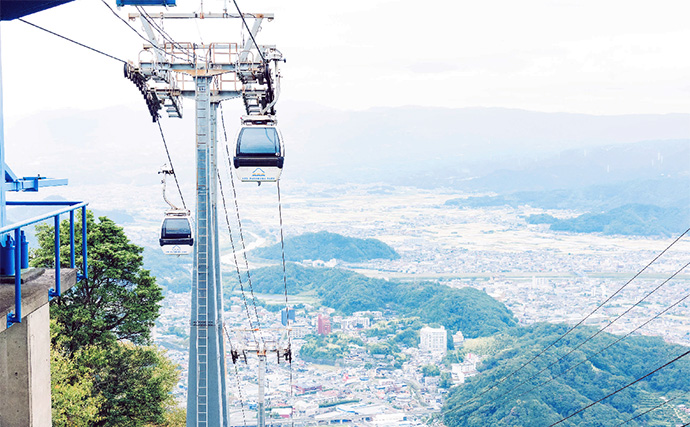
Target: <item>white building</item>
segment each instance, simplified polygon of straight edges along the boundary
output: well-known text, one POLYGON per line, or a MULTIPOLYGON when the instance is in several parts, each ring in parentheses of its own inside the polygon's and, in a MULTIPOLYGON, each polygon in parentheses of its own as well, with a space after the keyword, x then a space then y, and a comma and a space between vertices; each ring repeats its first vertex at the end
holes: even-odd
POLYGON ((370 328, 371 324, 370 319, 364 316, 352 316, 347 318, 343 318, 340 323, 341 325, 341 329, 345 330, 350 329, 350 330, 359 329, 366 329, 370 328))
POLYGON ((460 364, 451 364, 451 372, 452 380, 454 385, 463 384, 465 381, 465 373, 463 372, 462 365, 460 364))
POLYGON ((291 334, 292 338, 299 339, 303 338, 307 335, 313 333, 313 328, 311 327, 305 323, 301 323, 293 325, 292 324, 292 329, 291 334))
POLYGON ((447 333, 445 327, 441 326, 440 328, 423 327, 420 331, 420 350, 435 353, 440 353, 445 354, 447 349, 447 333))

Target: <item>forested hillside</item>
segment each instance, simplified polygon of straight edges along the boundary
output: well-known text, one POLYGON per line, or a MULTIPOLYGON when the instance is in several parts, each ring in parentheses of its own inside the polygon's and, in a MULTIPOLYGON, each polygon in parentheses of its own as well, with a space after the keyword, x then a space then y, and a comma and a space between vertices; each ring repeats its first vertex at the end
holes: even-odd
MULTIPOLYGON (((687 351, 685 347, 665 343, 661 338, 638 336, 627 338, 598 355, 592 356, 619 337, 604 332, 558 363, 549 366, 596 331, 591 328, 582 328, 568 335, 540 358, 503 382, 497 388, 481 394, 489 387, 499 382, 504 376, 518 369, 567 330, 565 325, 538 324, 530 327, 513 328, 497 335, 485 350, 491 353, 480 366, 480 375, 471 378, 463 385, 452 389, 444 408, 443 420, 448 427, 486 427, 547 426, 645 375, 687 351), (588 357, 592 358, 568 372, 568 370, 588 357), (543 387, 530 390, 543 383, 543 387)), ((615 426, 669 399, 676 398, 674 405, 688 402, 690 387, 690 357, 686 357, 570 419, 565 425, 576 425, 580 427, 615 426)), ((659 410, 626 424, 632 426, 671 426, 682 420, 670 412, 659 410)))
MULTIPOLYGON (((452 331, 461 330, 466 337, 488 336, 516 324, 515 318, 506 307, 483 292, 472 288, 457 289, 436 283, 427 282, 419 283, 401 283, 371 278, 346 270, 338 269, 310 268, 288 263, 287 276, 288 294, 292 295, 310 291, 315 293, 324 305, 335 309, 346 314, 366 310, 390 310, 404 317, 419 317, 423 322, 440 324, 452 331)), ((252 272, 253 287, 256 292, 278 294, 283 294, 283 273, 281 267, 265 267, 252 272)))
POLYGON ((526 221, 531 224, 549 224, 550 230, 583 233, 591 233, 596 232, 608 235, 637 235, 650 236, 654 235, 669 236, 681 233, 690 225, 690 209, 677 207, 664 208, 652 205, 629 204, 603 213, 590 213, 567 219, 559 219, 547 214, 529 216, 526 221))
MULTIPOLYGON (((285 238, 285 252, 286 260, 292 261, 313 260, 326 260, 337 259, 348 262, 360 262, 375 259, 396 259, 400 256, 389 246, 377 239, 362 239, 343 236, 338 234, 323 231, 315 233, 307 233, 293 237, 285 238)), ((281 260, 281 244, 276 244, 271 246, 254 250, 251 254, 260 258, 281 260)))

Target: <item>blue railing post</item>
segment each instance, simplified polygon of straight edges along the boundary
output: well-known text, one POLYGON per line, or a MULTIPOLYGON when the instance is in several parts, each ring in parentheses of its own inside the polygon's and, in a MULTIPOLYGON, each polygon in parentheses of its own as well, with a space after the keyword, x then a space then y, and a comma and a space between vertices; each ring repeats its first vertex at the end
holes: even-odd
POLYGON ((52 297, 61 296, 61 283, 60 260, 60 221, 59 214, 54 216, 55 245, 54 243, 55 259, 55 290, 51 289, 49 292, 49 296, 52 297))
POLYGON ((22 265, 26 265, 25 261, 28 256, 28 249, 24 243, 24 233, 23 228, 54 217, 55 239, 54 251, 55 255, 55 288, 49 290, 49 299, 61 295, 61 270, 60 237, 60 214, 70 212, 70 268, 76 268, 76 249, 74 225, 74 210, 81 208, 82 216, 82 237, 83 275, 77 272, 77 281, 87 278, 88 272, 87 249, 87 221, 86 209, 87 203, 83 202, 28 201, 7 201, 7 206, 70 206, 47 214, 34 217, 8 226, 0 227, 0 236, 7 236, 8 242, 6 250, 14 257, 14 262, 9 264, 5 270, 9 273, 14 265, 15 275, 15 312, 7 313, 7 327, 9 328, 12 324, 21 322, 21 271, 22 265), (9 234, 14 230, 14 248, 8 248, 12 239, 9 234))
POLYGON ((74 210, 71 210, 70 213, 70 268, 75 269, 75 241, 74 218, 74 210))
POLYGON ((86 206, 82 206, 82 247, 83 269, 83 275, 84 279, 88 279, 88 275, 87 252, 87 221, 86 206))
POLYGON ((21 301, 21 245, 15 242, 20 242, 21 232, 20 228, 14 229, 15 243, 15 309, 14 314, 10 312, 7 316, 7 327, 10 327, 14 323, 21 323, 21 308, 22 310, 21 301))

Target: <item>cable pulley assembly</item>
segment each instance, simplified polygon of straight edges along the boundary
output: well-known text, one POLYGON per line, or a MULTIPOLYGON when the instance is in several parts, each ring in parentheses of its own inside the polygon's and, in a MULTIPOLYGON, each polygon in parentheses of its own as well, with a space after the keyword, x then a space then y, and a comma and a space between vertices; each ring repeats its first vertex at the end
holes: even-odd
POLYGON ((124 77, 131 81, 138 89, 143 96, 150 114, 153 122, 157 122, 160 117, 159 111, 162 109, 162 102, 156 94, 154 89, 148 88, 147 83, 148 78, 142 74, 139 70, 133 67, 128 63, 124 63, 124 77))

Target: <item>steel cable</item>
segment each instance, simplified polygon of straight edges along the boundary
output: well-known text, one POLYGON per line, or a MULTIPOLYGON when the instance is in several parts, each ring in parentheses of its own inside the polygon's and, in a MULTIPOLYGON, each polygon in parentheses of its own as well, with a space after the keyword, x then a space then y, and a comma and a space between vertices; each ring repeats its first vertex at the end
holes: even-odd
POLYGON ((245 19, 243 14, 241 12, 236 0, 232 0, 241 18, 243 23, 247 30, 251 38, 253 43, 260 55, 263 63, 267 62, 256 41, 245 19))
MULTIPOLYGON (((233 360, 233 364, 238 392, 238 396, 240 401, 241 410, 243 421, 243 426, 247 427, 247 423, 246 418, 244 406, 243 395, 242 396, 241 385, 237 365, 233 360)), ((232 354, 232 343, 228 332, 225 324, 223 324, 223 329, 229 346, 232 354)))
POLYGON ((226 199, 224 193, 222 182, 220 178, 220 174, 217 169, 218 180, 222 203, 231 244, 232 251, 241 292, 242 297, 251 331, 253 335, 254 341, 258 343, 256 336, 256 332, 252 320, 245 292, 238 260, 237 258, 235 245, 232 231, 229 219, 228 210, 226 204, 226 199))
POLYGON ((90 50, 125 64, 128 62, 119 58, 109 54, 67 37, 47 29, 43 27, 25 20, 19 17, 17 20, 41 30, 58 37, 90 50))
MULTIPOLYGON (((289 315, 288 290, 287 285, 287 280, 286 265, 285 252, 283 224, 282 205, 280 187, 280 182, 276 181, 278 200, 280 231, 281 254, 282 258, 283 279, 284 287, 284 294, 286 310, 288 346, 289 351, 292 352, 291 337, 291 333, 289 315)), ((292 353, 290 356, 289 369, 289 377, 290 397, 292 401, 294 399, 293 388, 292 353)), ((292 421, 292 426, 295 426, 291 410, 290 417, 292 421)))
POLYGON ((666 367, 685 357, 690 353, 690 349, 675 358, 645 375, 631 382, 626 385, 580 409, 564 418, 548 426, 548 427, 552 427, 557 425, 586 410, 587 409, 618 393, 639 382, 666 367))
POLYGON ((613 427, 618 427, 628 423, 646 414, 666 405, 679 398, 679 396, 673 398, 663 402, 662 403, 647 410, 627 420, 620 423, 613 427))
POLYGON ((148 43, 150 43, 153 48, 159 51, 164 54, 169 55, 182 61, 186 63, 193 64, 189 60, 179 56, 169 53, 157 46, 150 40, 137 31, 134 27, 117 13, 105 0, 101 0, 102 2, 112 13, 115 16, 136 34, 140 38, 148 43))
MULTIPOLYGON (((538 385, 527 391, 522 393, 516 397, 516 399, 535 390, 536 389, 541 387, 556 379, 565 375, 584 363, 591 360, 594 357, 601 354, 606 350, 613 346, 660 317, 689 298, 690 298, 690 294, 688 294, 654 316, 626 334, 607 345, 594 354, 588 357, 557 376, 551 378, 545 382, 538 385)), ((684 268, 688 266, 687 263, 684 268)))
POLYGON ((477 395, 469 399, 462 404, 461 408, 466 406, 471 402, 479 398, 488 392, 496 388, 508 379, 529 365, 582 324, 629 285, 634 280, 650 267, 656 261, 662 256, 682 238, 690 231, 690 228, 688 228, 650 262, 610 296, 605 301, 601 303, 574 326, 570 328, 563 334, 544 348, 534 356, 524 363, 519 367, 503 377, 494 384, 485 389, 477 395))
POLYGON ((159 120, 155 121, 157 122, 159 128, 160 134, 162 138, 167 157, 170 165, 171 171, 175 181, 184 209, 187 210, 186 204, 183 196, 175 170, 173 165, 165 137, 159 120))
MULTIPOLYGON (((258 328, 261 329, 257 307, 255 294, 254 293, 250 270, 247 256, 247 252, 239 209, 238 203, 238 199, 233 176, 231 172, 229 178, 232 185, 232 191, 239 234, 242 247, 242 251, 246 269, 247 279, 249 286, 258 328)), ((228 158, 228 168, 229 166, 230 158, 228 145, 228 141, 223 112, 221 106, 221 120, 225 142, 226 154, 228 158)), ((263 342, 263 335, 261 335, 262 340, 263 342)))
MULTIPOLYGON (((683 271, 690 263, 687 263, 668 278, 621 314, 611 321, 605 326, 570 350, 562 356, 533 375, 491 401, 483 405, 489 405, 508 395, 521 386, 535 378, 548 369, 560 362, 575 351, 607 329, 609 327, 647 299, 650 296, 683 271)), ((641 326, 632 331, 633 332, 655 319, 662 314, 683 301, 688 297, 685 297, 668 308, 658 315, 654 317, 641 326)), ((529 391, 536 389, 558 377, 555 377, 529 391)), ((629 334, 618 340, 617 342, 628 336, 629 334)), ((567 371, 568 373, 572 368, 567 371)))

